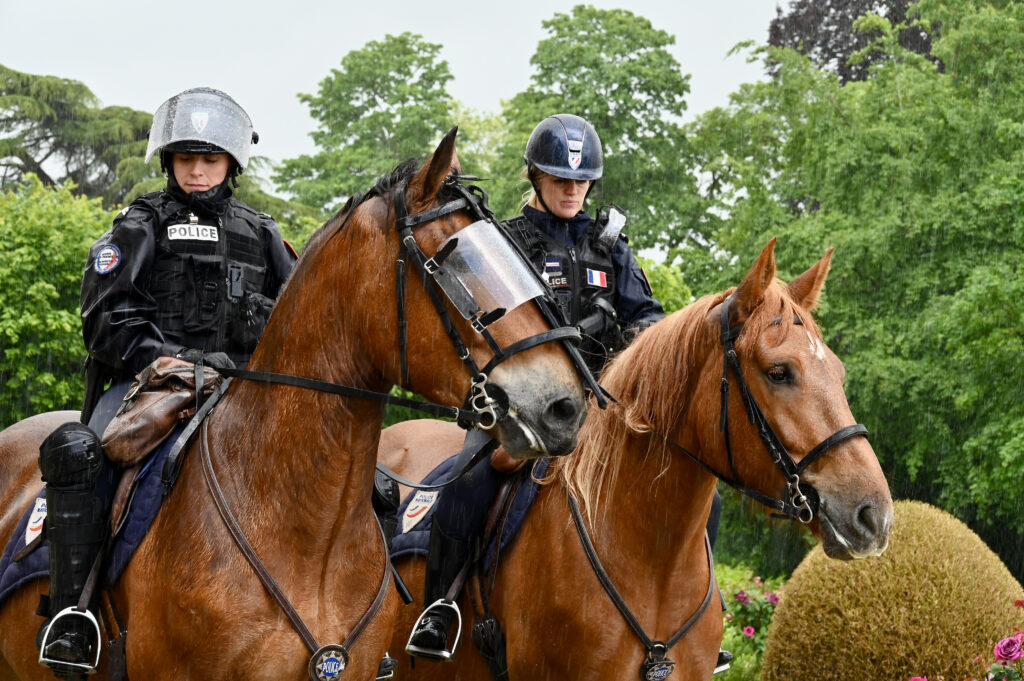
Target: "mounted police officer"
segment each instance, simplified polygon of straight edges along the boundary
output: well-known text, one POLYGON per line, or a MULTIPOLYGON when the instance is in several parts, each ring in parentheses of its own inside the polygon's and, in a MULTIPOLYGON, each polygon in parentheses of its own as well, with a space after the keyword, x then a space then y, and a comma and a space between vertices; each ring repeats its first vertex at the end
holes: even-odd
MULTIPOLYGON (((611 355, 623 348, 628 340, 665 316, 622 231, 626 217, 614 205, 600 209, 596 219, 583 211, 584 202, 603 171, 602 145, 594 127, 582 117, 560 113, 543 120, 532 133, 525 150, 525 176, 533 187, 522 214, 506 221, 505 226, 552 289, 568 322, 579 327, 583 336, 580 350, 590 369, 597 375, 611 355)), ((442 492, 433 516, 426 570, 425 609, 410 639, 406 652, 431 659, 449 659, 454 645, 449 648, 448 640, 456 606, 443 601, 458 573, 469 558, 471 541, 482 533, 486 510, 506 475, 523 463, 511 461, 499 448, 490 464, 480 464, 442 492)))
POLYGON ((192 88, 170 98, 155 111, 145 161, 158 154, 168 180, 165 189, 139 197, 115 218, 111 229, 91 246, 82 284, 81 307, 85 345, 87 349, 86 396, 81 421, 62 425, 41 445, 39 463, 46 486, 50 584, 46 621, 40 631, 40 662, 64 679, 79 679, 93 671, 100 647, 94 615, 76 606, 107 536, 109 505, 120 472, 105 458, 98 436, 114 416, 134 375, 159 357, 172 356, 221 368, 245 364, 257 344, 273 305, 294 264, 295 252, 283 241, 274 219, 234 199, 232 188, 248 164, 251 144, 258 140, 249 116, 228 94, 210 88, 192 88))

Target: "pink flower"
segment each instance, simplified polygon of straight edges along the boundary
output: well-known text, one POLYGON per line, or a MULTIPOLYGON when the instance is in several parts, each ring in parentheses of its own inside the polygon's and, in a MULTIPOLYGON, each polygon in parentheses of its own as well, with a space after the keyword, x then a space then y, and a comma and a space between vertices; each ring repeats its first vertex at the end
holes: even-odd
POLYGON ((733 614, 731 613, 726 613, 725 615, 725 619, 728 620, 734 619, 733 618, 733 614))
POLYGON ((739 591, 734 596, 737 601, 744 604, 749 604, 750 600, 749 596, 743 591, 739 591))
POLYGON ((923 677, 915 676, 914 677, 910 677, 909 681, 928 681, 927 677, 923 677))
POLYGON ((1024 634, 1019 633, 1015 635, 1004 639, 998 642, 994 648, 994 653, 997 660, 1013 661, 1024 657, 1024 649, 1022 649, 1022 639, 1024 639, 1024 634))
POLYGON ((744 627, 743 632, 744 635, 748 637, 753 637, 755 633, 755 631, 754 627, 747 625, 749 626, 744 627))
POLYGON ((766 599, 770 604, 774 605, 778 604, 779 600, 776 594, 770 591, 764 594, 766 599))
POLYGON ((1024 600, 1015 600, 1014 603, 1015 607, 1022 608, 1024 608, 1024 600))

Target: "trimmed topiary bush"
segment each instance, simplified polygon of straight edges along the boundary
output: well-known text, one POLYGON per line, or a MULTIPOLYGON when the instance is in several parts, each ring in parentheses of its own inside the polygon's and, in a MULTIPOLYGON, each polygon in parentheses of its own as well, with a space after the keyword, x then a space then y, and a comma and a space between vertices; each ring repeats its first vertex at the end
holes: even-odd
POLYGON ((960 681, 968 677, 984 678, 995 642, 1013 633, 1013 627, 1024 627, 1024 610, 1014 604, 1024 597, 1024 590, 1000 560, 965 524, 942 510, 920 502, 898 501, 895 505, 895 526, 888 550, 880 557, 848 562, 829 559, 818 545, 801 563, 790 578, 773 618, 762 663, 761 681, 791 681, 799 678, 820 681, 905 681, 913 676, 960 681))

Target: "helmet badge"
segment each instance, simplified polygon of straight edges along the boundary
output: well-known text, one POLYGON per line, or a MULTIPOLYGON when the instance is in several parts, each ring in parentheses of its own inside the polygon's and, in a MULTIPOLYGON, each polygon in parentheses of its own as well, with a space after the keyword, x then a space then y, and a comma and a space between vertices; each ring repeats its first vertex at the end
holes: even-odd
POLYGON ((196 133, 202 133, 206 126, 209 120, 209 116, 208 112, 193 112, 191 115, 191 120, 192 126, 196 133))
POLYGON ((576 170, 580 166, 582 158, 582 152, 583 144, 582 140, 568 140, 568 163, 571 169, 576 170))

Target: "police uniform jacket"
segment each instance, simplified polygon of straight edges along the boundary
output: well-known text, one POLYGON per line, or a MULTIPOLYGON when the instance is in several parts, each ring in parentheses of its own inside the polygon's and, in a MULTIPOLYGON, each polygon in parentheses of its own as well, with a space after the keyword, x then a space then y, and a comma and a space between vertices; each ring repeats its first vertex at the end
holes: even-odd
POLYGON ((597 224, 590 215, 582 211, 567 221, 549 213, 525 206, 522 214, 504 223, 510 234, 520 242, 531 261, 552 289, 569 323, 575 325, 595 318, 600 299, 607 301, 616 315, 605 327, 587 336, 587 328, 583 329, 585 336, 581 349, 591 368, 600 369, 609 354, 622 348, 623 342, 621 332, 641 329, 663 318, 665 314, 662 305, 653 296, 648 280, 636 260, 625 236, 620 234, 610 249, 598 242, 597 224))
POLYGON ((84 341, 92 362, 103 366, 102 382, 126 380, 160 356, 173 356, 183 349, 193 348, 208 352, 226 352, 235 362, 245 363, 255 347, 277 295, 290 274, 297 256, 283 241, 278 227, 270 216, 258 212, 231 197, 230 189, 222 189, 217 200, 198 200, 170 184, 168 189, 139 197, 115 218, 112 228, 91 246, 83 279, 81 301, 84 341))

